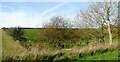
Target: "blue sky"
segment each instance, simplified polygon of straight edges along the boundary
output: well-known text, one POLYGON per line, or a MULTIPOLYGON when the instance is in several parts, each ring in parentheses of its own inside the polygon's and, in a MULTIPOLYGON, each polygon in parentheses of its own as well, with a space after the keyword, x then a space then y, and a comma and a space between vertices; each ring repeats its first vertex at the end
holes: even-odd
POLYGON ((87 8, 89 5, 89 3, 87 2, 4 2, 0 3, 0 8, 1 6, 0 13, 1 14, 2 14, 0 18, 1 19, 0 22, 0 27, 4 27, 2 26, 8 27, 12 26, 12 27, 16 26, 29 27, 34 27, 38 26, 41 27, 43 23, 48 22, 51 17, 58 15, 65 16, 70 18, 74 18, 77 14, 77 13, 79 10, 83 10, 87 8))

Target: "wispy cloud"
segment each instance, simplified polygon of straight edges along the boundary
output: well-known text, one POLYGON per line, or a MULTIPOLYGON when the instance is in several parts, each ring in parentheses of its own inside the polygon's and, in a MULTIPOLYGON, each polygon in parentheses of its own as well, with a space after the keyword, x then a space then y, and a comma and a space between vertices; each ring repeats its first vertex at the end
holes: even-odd
POLYGON ((41 27, 43 23, 49 22, 50 18, 56 15, 60 15, 64 16, 64 15, 70 18, 74 17, 76 11, 80 9, 77 8, 83 8, 80 6, 85 6, 85 4, 75 3, 62 2, 58 4, 56 3, 42 3, 44 4, 38 3, 27 3, 25 4, 24 2, 18 3, 14 2, 16 3, 12 2, 13 3, 6 2, 8 3, 2 3, 1 7, 2 6, 3 13, 1 10, 0 15, 0 27, 13 27, 17 26, 26 27, 34 27, 38 26, 41 27), (46 11, 44 11, 40 10, 42 9, 46 11), (48 10, 45 10, 46 9, 48 10), (61 10, 58 10, 59 9, 61 10))
MULTIPOLYGON (((48 13, 50 13, 52 11, 56 10, 65 4, 66 4, 66 2, 62 2, 64 3, 61 3, 45 11, 41 14, 40 15, 38 14, 34 15, 31 19, 31 17, 27 17, 30 15, 23 11, 18 10, 20 11, 11 12, 11 13, 2 12, 2 16, 0 18, 2 23, 0 23, 1 27, 0 28, 3 26, 10 27, 18 26, 31 27, 36 27, 36 24, 38 27, 38 24, 40 28, 42 25, 42 23, 46 22, 47 20, 48 22, 49 16, 55 15, 55 13, 50 14, 46 17, 42 17, 48 13)), ((10 6, 2 5, 3 8, 7 8, 7 9, 15 11, 14 10, 16 9, 10 6)))
POLYGON ((2 5, 2 8, 6 8, 11 10, 15 10, 15 8, 13 7, 8 6, 4 5, 2 5))
POLYGON ((48 13, 57 9, 67 3, 68 2, 64 2, 59 4, 58 5, 51 8, 45 11, 40 15, 41 17, 48 13))

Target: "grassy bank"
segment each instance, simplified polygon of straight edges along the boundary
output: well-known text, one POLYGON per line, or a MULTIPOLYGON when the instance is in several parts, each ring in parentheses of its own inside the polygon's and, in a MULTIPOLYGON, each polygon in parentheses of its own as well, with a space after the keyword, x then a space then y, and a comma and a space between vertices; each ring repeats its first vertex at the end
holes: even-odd
POLYGON ((5 59, 6 59, 6 57, 12 56, 16 57, 17 56, 23 56, 27 54, 28 53, 25 48, 22 47, 19 43, 14 40, 13 39, 12 37, 8 35, 5 31, 2 31, 2 58, 5 59))

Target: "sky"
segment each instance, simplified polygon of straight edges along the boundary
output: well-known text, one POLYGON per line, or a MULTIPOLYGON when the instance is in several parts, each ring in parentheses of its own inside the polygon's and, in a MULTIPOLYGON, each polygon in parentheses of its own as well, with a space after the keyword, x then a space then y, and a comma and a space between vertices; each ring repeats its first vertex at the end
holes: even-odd
POLYGON ((15 27, 19 26, 24 27, 41 27, 43 23, 49 22, 50 18, 53 18, 51 17, 59 15, 61 16, 65 16, 72 19, 73 18, 76 16, 78 11, 81 10, 85 10, 89 5, 89 3, 87 2, 0 2, 0 28, 3 27, 15 27))

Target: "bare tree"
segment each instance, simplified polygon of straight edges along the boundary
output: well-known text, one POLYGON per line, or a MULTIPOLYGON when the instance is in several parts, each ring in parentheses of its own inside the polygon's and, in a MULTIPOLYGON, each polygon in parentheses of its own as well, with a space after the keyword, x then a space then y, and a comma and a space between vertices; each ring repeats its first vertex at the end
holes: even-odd
POLYGON ((71 43, 71 42, 71 41, 69 41, 70 40, 73 40, 72 43, 73 42, 75 43, 75 42, 74 38, 76 38, 78 39, 78 35, 80 34, 76 34, 80 32, 76 29, 72 29, 72 27, 71 29, 72 25, 68 18, 61 16, 56 16, 51 18, 49 23, 44 24, 43 27, 44 28, 41 32, 40 35, 39 40, 46 41, 50 42, 50 43, 56 47, 62 47, 62 49, 65 45, 63 44, 66 42, 65 39, 66 41, 67 39, 68 41, 67 43, 70 43, 71 43))
POLYGON ((72 26, 72 25, 68 18, 61 16, 56 16, 51 18, 49 23, 45 24, 43 24, 43 28, 71 28, 72 26))
POLYGON ((80 11, 80 13, 78 13, 77 18, 79 20, 82 18, 83 21, 87 23, 85 24, 88 24, 89 27, 96 27, 93 25, 96 25, 100 27, 101 27, 102 33, 102 40, 104 43, 104 34, 103 27, 106 26, 107 26, 108 31, 109 35, 109 42, 111 46, 112 44, 112 36, 111 29, 111 25, 115 25, 114 24, 117 20, 116 21, 117 17, 117 3, 113 2, 99 2, 95 3, 91 3, 87 10, 85 11, 80 11))

